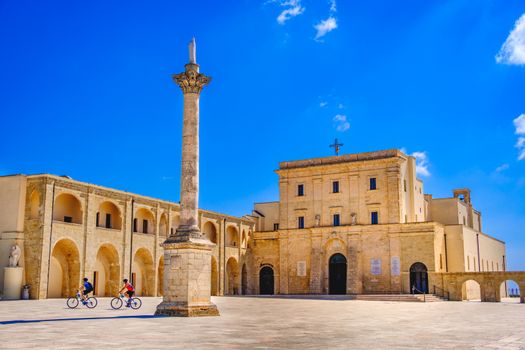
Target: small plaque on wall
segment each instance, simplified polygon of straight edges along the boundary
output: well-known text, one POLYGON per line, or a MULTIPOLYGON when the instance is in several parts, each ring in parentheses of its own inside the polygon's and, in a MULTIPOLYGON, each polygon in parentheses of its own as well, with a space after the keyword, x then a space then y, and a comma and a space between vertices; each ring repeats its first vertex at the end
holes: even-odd
POLYGON ((394 257, 391 257, 391 275, 394 276, 399 276, 400 274, 400 258, 396 256, 392 256, 394 257))
POLYGON ((374 275, 381 275, 381 259, 371 259, 371 274, 374 275))
POLYGON ((306 277, 306 262, 304 261, 298 261, 297 264, 297 276, 302 277, 306 277))

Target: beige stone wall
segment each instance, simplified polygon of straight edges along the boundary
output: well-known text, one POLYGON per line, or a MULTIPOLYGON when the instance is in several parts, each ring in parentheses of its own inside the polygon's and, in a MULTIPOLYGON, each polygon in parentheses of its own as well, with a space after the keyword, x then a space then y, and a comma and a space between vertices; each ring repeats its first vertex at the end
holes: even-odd
MULTIPOLYGON (((376 152, 368 154, 368 159, 341 161, 336 160, 332 163, 319 158, 319 165, 314 164, 318 159, 311 160, 314 165, 304 161, 281 163, 281 167, 277 172, 280 178, 280 229, 292 229, 297 228, 297 221, 300 216, 305 217, 305 227, 332 226, 334 214, 339 214, 341 225, 347 225, 352 223, 352 214, 356 215, 357 224, 370 224, 371 212, 378 211, 380 224, 404 222, 403 208, 408 204, 401 197, 403 183, 402 170, 406 165, 407 160, 406 156, 399 152, 386 153, 376 152), (333 193, 331 184, 335 181, 339 181, 339 193, 333 193), (374 190, 370 190, 370 178, 375 178, 378 187, 374 190), (304 196, 298 196, 298 185, 304 186, 304 196), (301 162, 306 162, 303 167, 301 162)), ((412 208, 406 210, 416 211, 412 208)))
POLYGON ((279 202, 267 202, 263 203, 254 203, 254 210, 252 215, 257 218, 257 231, 263 232, 266 231, 274 231, 274 226, 275 224, 279 225, 280 221, 279 215, 280 211, 279 202))
POLYGON ((19 245, 22 251, 22 256, 19 265, 24 267, 24 247, 23 232, 24 214, 26 191, 26 181, 25 176, 19 175, 10 177, 4 176, 0 177, 0 295, 3 290, 4 276, 4 267, 8 266, 11 247, 15 244, 19 245))
POLYGON ((309 294, 316 293, 327 294, 329 290, 329 260, 332 255, 339 253, 347 258, 347 290, 349 294, 391 292, 410 292, 410 268, 416 261, 427 265, 430 286, 437 283, 434 279, 435 273, 439 271, 439 262, 436 258, 442 251, 442 239, 444 231, 442 226, 433 223, 408 224, 362 225, 327 228, 315 228, 299 230, 280 230, 276 232, 257 232, 254 237, 254 245, 252 250, 254 265, 256 272, 252 277, 256 292, 259 286, 258 273, 263 266, 270 266, 274 269, 275 279, 275 292, 281 294, 309 294), (399 258, 399 274, 393 269, 392 262, 399 258), (306 265, 303 275, 301 269, 302 263, 306 265), (377 261, 380 261, 380 271, 377 270, 377 261), (374 270, 372 266, 372 260, 376 261, 374 270), (438 255, 434 250, 439 246, 438 255))
MULTIPOLYGON (((176 229, 180 220, 179 208, 177 204, 106 188, 52 175, 40 175, 27 177, 7 178, 14 182, 27 181, 27 185, 21 186, 10 192, 21 197, 22 209, 18 208, 17 201, 9 198, 11 217, 22 217, 21 233, 24 251, 25 281, 32 286, 31 298, 61 297, 73 294, 84 276, 96 283, 96 290, 99 295, 112 295, 116 293, 123 278, 134 279, 139 295, 158 295, 162 289, 162 263, 163 253, 160 245, 171 231, 176 229), (106 216, 109 212, 111 224, 106 229, 106 216), (64 222, 64 216, 72 216, 72 222, 64 222), (138 219, 136 232, 134 232, 134 218, 138 219), (144 231, 143 219, 149 221, 144 231), (97 213, 99 213, 99 223, 97 227, 97 213)), ((247 249, 252 239, 255 223, 250 220, 237 218, 204 210, 199 210, 199 226, 205 234, 212 234, 206 223, 213 222, 216 245, 211 251, 216 263, 215 270, 216 294, 223 294, 225 290, 224 279, 226 261, 232 257, 241 267, 244 263, 247 249), (235 227, 235 236, 239 245, 233 248, 224 246, 227 226, 235 227)))

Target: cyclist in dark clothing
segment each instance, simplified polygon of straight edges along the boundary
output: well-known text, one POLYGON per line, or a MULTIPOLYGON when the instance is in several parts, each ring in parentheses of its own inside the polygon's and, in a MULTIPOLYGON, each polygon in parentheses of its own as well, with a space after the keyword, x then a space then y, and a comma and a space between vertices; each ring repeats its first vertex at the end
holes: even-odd
POLYGON ((85 304, 86 303, 89 296, 89 293, 92 293, 94 289, 92 284, 88 281, 88 277, 83 279, 83 283, 80 287, 81 292, 82 290, 82 297, 83 301, 81 301, 85 304))

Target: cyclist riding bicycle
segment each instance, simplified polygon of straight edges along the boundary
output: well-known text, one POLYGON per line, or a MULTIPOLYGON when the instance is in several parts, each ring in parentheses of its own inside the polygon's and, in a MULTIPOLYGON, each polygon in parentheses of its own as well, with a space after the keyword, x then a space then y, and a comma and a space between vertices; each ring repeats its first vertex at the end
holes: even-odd
POLYGON ((130 301, 135 292, 132 284, 128 282, 128 279, 124 279, 123 281, 124 285, 119 292, 119 294, 122 294, 125 289, 127 294, 128 298, 126 305, 126 307, 130 307, 131 305, 130 301))
POLYGON ((80 289, 82 292, 82 303, 85 304, 86 304, 88 297, 89 297, 88 294, 93 292, 94 290, 93 286, 88 280, 88 278, 83 278, 83 283, 80 287, 80 289))

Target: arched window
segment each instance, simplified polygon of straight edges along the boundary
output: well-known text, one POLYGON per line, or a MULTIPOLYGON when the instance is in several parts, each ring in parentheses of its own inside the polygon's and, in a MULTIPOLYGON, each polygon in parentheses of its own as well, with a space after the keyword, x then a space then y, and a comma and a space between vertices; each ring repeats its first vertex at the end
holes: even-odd
POLYGON ((100 204, 99 209, 97 213, 96 224, 97 227, 101 227, 111 229, 115 229, 120 230, 121 228, 122 222, 120 209, 113 203, 109 201, 105 201, 100 204))
POLYGON ((232 247, 237 247, 239 244, 239 234, 237 228, 234 226, 228 226, 226 232, 226 245, 232 247))
POLYGON ((215 243, 217 243, 217 233, 216 226, 211 222, 209 221, 205 223, 202 230, 204 235, 212 242, 215 243))
POLYGON ((155 219, 153 213, 149 210, 145 208, 141 208, 136 211, 134 222, 134 232, 143 233, 155 234, 155 219))
POLYGON ((53 212, 53 220, 62 222, 71 223, 82 224, 82 209, 80 201, 74 195, 67 193, 62 193, 56 197, 53 212))

